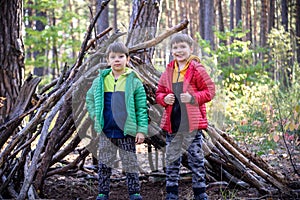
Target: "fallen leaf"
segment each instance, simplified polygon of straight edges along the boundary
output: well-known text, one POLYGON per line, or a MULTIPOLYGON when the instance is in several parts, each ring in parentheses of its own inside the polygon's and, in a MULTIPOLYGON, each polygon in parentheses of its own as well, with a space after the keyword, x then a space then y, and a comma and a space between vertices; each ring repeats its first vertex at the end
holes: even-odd
POLYGON ((269 152, 269 154, 274 155, 275 153, 275 151, 271 149, 269 152))
POLYGON ((287 158, 288 156, 289 155, 285 153, 283 154, 282 155, 283 158, 287 158))
POLYGON ((280 139, 280 137, 276 134, 273 135, 273 140, 277 143, 280 139))

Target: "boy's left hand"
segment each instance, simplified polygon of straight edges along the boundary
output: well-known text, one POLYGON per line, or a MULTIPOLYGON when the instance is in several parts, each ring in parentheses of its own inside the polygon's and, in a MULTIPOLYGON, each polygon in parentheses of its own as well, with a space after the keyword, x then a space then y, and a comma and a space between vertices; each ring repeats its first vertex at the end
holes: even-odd
POLYGON ((144 142, 145 137, 143 133, 137 133, 136 135, 135 142, 138 144, 140 144, 144 142))

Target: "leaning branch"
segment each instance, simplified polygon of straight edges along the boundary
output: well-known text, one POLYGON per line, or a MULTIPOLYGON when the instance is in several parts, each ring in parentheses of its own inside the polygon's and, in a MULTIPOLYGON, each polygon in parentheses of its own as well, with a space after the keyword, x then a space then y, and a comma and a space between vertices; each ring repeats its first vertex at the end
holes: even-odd
POLYGON ((156 37, 143 43, 139 44, 136 45, 129 48, 130 53, 131 52, 135 52, 142 49, 146 49, 154 46, 158 44, 168 37, 175 33, 180 31, 186 28, 189 22, 188 20, 185 20, 180 23, 168 29, 167 30, 156 37))
POLYGON ((100 15, 105 8, 109 2, 111 0, 107 0, 102 2, 101 8, 97 13, 95 17, 91 23, 86 34, 86 36, 82 44, 80 52, 75 64, 74 63, 73 69, 71 73, 71 74, 68 79, 72 79, 76 72, 76 68, 77 68, 82 65, 82 61, 86 53, 86 49, 93 29, 100 15))

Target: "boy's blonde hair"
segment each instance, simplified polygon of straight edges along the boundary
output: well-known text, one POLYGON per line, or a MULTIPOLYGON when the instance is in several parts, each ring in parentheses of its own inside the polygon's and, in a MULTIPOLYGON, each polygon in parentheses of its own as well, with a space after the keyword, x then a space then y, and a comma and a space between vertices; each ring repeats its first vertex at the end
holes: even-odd
POLYGON ((176 33, 176 34, 172 36, 170 42, 170 44, 171 48, 173 44, 183 42, 187 43, 190 47, 193 47, 194 41, 189 35, 181 33, 176 33))
POLYGON ((129 54, 129 49, 121 42, 113 42, 115 43, 111 43, 108 47, 106 51, 106 57, 107 57, 110 55, 108 54, 112 52, 117 53, 124 53, 128 58, 129 54))

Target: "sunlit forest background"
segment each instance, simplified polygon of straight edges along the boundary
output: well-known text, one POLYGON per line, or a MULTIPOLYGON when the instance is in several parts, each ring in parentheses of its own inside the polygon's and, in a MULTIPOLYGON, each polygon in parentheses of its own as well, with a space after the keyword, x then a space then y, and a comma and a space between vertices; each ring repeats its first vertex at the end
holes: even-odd
MULTIPOLYGON (((185 19, 189 20, 188 28, 182 31, 191 35, 195 40, 199 48, 198 54, 211 73, 218 86, 218 95, 210 105, 210 119, 213 124, 232 133, 235 138, 242 142, 249 143, 257 143, 257 153, 265 153, 275 149, 277 142, 284 137, 296 146, 299 135, 300 112, 299 77, 299 1, 295 0, 286 1, 246 0, 220 0, 210 1, 209 6, 204 0, 176 0, 172 1, 163 0, 158 4, 160 11, 157 29, 157 34, 185 19), (205 18, 204 12, 210 12, 209 19, 205 18), (206 27, 212 27, 208 31, 206 27)), ((44 0, 38 1, 26 0, 24 4, 24 18, 25 28, 24 33, 26 54, 25 65, 25 73, 43 77, 41 86, 56 78, 64 65, 74 63, 87 28, 101 1, 61 0, 44 0)), ((120 1, 114 1, 110 2, 98 21, 97 30, 98 34, 110 26, 116 31, 126 32, 129 28, 130 17, 133 1, 128 0, 120 1)), ((157 69, 162 71, 169 60, 170 51, 166 40, 156 46, 152 62, 157 69)))

